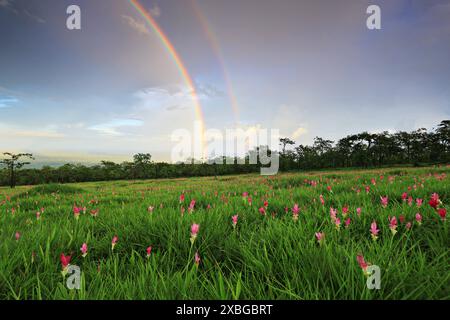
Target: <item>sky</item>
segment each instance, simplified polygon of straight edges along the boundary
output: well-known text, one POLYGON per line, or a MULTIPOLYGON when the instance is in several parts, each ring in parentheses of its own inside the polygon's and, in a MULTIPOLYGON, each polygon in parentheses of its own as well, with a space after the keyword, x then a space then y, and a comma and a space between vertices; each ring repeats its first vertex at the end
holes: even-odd
MULTIPOLYGON (((335 0, 139 0, 141 4, 163 31, 175 49, 193 83, 204 117, 204 129, 251 128, 279 129, 281 135, 292 138, 298 144, 310 144, 316 136, 337 140, 347 135, 364 131, 374 132, 431 128, 450 116, 450 0, 335 0), (376 3, 381 9, 381 30, 370 30, 366 27, 367 7, 376 3)), ((133 153, 150 152, 155 160, 170 161, 174 144, 170 135, 177 129, 193 130, 198 117, 193 91, 175 60, 154 29, 128 0, 48 0, 0 0, 0 151, 31 152, 47 159, 85 160, 94 161, 101 159, 119 161, 131 158, 133 153), (70 30, 66 28, 67 7, 73 3, 81 7, 81 30, 70 30)))

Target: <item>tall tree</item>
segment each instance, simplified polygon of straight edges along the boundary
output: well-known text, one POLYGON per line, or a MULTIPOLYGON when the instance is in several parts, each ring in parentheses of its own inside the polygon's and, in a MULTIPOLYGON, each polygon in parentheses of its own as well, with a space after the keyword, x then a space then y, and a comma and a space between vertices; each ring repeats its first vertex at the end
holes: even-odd
POLYGON ((2 154, 7 157, 9 157, 1 160, 0 159, 0 164, 4 165, 8 168, 9 172, 10 180, 10 188, 14 188, 16 184, 16 170, 20 169, 21 168, 25 165, 30 163, 31 162, 24 161, 20 161, 21 158, 27 158, 33 160, 35 159, 31 153, 23 153, 15 154, 7 152, 6 152, 2 154))

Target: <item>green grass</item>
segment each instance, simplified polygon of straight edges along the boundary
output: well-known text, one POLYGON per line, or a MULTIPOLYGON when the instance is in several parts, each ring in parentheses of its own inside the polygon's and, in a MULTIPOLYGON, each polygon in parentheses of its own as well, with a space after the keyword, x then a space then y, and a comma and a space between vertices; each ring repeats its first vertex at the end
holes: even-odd
POLYGON ((448 168, 384 168, 380 170, 291 173, 268 177, 252 175, 206 178, 148 181, 110 182, 23 187, 12 190, 0 187, 0 299, 394 299, 450 299, 449 244, 448 221, 443 221, 427 203, 432 193, 438 193, 445 207, 449 200, 448 168), (72 254, 72 264, 79 266, 82 272, 81 290, 70 290, 66 287, 59 258, 61 253, 72 254), (356 260, 357 254, 362 254, 367 261, 381 268, 381 290, 369 290, 366 286, 366 278, 356 260), (337 231, 330 218, 330 207, 337 208, 341 219, 343 206, 349 206, 351 225, 337 231), (393 235, 389 229, 388 216, 405 216, 405 222, 398 225, 397 234, 393 235), (400 198, 403 192, 425 201, 422 207, 410 206, 400 198), (190 240, 190 227, 194 222, 200 224, 200 232, 192 246, 190 240), (377 241, 371 240, 370 225, 375 219, 381 232, 377 241), (71 209, 75 203, 88 210, 76 220, 71 209), (292 219, 291 209, 296 202, 301 210, 298 221, 292 219), (320 231, 326 234, 324 245, 319 245, 313 234, 320 231), (266 198, 269 203, 267 215, 263 216, 258 211, 266 198), (83 259, 79 248, 85 241, 88 245, 88 255, 83 259), (251 207, 242 196, 242 192, 248 192, 254 201, 251 207), (381 207, 380 196, 389 196, 388 208, 381 207), (195 211, 189 213, 187 208, 191 199, 196 199, 195 211), (420 226, 414 221, 416 212, 422 213, 423 222, 420 226), (111 241, 114 235, 120 237, 115 249, 111 251, 111 241), (196 267, 193 256, 198 251, 202 262, 196 267), (239 215, 237 227, 233 228, 231 218, 235 214, 239 215), (39 221, 35 218, 39 208, 46 208, 39 221), (151 257, 146 257, 147 246, 153 246, 151 257), (91 209, 100 209, 96 218, 90 215, 91 209), (186 198, 180 206, 179 197, 184 191, 186 198), (318 201, 321 193, 325 200, 325 207, 318 201), (362 207, 361 217, 356 214, 356 207, 362 207), (147 210, 150 205, 156 207, 151 215, 147 210), (20 240, 15 240, 15 232, 21 233, 20 240), (181 208, 182 204, 187 210, 182 217, 181 208), (410 220, 412 228, 407 231, 406 224, 410 220), (315 188, 306 182, 317 181, 315 188), (370 185, 370 193, 365 192, 365 185, 370 185), (372 185, 371 178, 376 178, 376 185, 372 185), (327 186, 332 186, 332 192, 327 191, 327 186))

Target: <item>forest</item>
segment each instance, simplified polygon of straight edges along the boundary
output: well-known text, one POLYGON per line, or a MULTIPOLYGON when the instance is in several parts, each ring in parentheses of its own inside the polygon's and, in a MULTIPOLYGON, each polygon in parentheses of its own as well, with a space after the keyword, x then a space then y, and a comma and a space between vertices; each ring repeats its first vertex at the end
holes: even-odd
MULTIPOLYGON (((349 135, 335 142, 330 140, 319 137, 315 138, 312 145, 298 145, 289 138, 280 138, 280 171, 296 171, 341 168, 367 168, 398 165, 407 165, 418 166, 434 164, 446 164, 450 162, 450 120, 444 120, 432 129, 421 128, 411 132, 401 131, 391 133, 386 131, 378 133, 365 132, 349 135)), ((189 162, 173 164, 162 162, 154 162, 150 153, 140 153, 133 156, 133 161, 118 163, 107 161, 103 161, 95 165, 74 164, 70 163, 58 167, 44 166, 39 169, 12 167, 7 157, 0 161, 0 185, 33 185, 40 184, 120 180, 174 178, 200 176, 215 176, 259 172, 261 164, 249 164, 250 153, 257 152, 260 148, 256 148, 245 156, 245 164, 239 164, 236 157, 233 164, 215 164, 213 160, 203 161, 190 160, 189 162)), ((11 155, 5 152, 5 156, 11 155)))

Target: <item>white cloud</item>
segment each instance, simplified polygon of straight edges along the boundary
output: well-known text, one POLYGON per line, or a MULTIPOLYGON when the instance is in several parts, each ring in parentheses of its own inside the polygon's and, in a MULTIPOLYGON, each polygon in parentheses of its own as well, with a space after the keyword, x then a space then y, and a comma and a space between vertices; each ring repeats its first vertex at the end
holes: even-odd
POLYGON ((122 15, 122 20, 126 22, 129 26, 139 33, 142 34, 150 34, 150 31, 147 27, 144 22, 141 22, 136 20, 132 17, 126 15, 122 15))
POLYGON ((113 136, 122 136, 128 134, 121 130, 127 127, 139 127, 143 125, 143 121, 135 119, 114 119, 108 122, 95 125, 88 128, 88 129, 96 131, 104 135, 113 136))
POLYGON ((155 17, 155 18, 160 16, 161 14, 161 10, 160 8, 156 3, 149 11, 152 16, 155 17))

